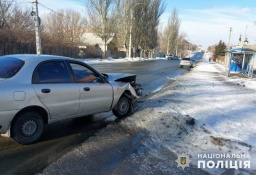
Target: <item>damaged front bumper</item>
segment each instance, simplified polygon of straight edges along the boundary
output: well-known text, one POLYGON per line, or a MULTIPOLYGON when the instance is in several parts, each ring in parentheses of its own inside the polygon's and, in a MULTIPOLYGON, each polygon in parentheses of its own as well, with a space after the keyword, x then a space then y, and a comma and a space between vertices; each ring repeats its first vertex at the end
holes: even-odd
POLYGON ((136 79, 137 75, 133 74, 129 74, 117 73, 113 73, 109 74, 103 74, 107 76, 110 82, 113 82, 128 83, 132 86, 136 93, 136 97, 137 96, 139 97, 143 95, 142 89, 141 85, 136 83, 136 79))

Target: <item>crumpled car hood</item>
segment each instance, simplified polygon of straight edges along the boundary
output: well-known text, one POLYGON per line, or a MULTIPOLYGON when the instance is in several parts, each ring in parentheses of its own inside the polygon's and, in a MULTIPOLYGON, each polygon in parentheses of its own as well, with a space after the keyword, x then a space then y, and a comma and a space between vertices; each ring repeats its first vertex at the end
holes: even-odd
POLYGON ((129 82, 135 82, 136 80, 136 76, 138 75, 133 74, 117 73, 104 73, 105 76, 106 74, 109 80, 110 81, 114 81, 129 82))
POLYGON ((135 97, 138 98, 138 96, 142 96, 143 95, 141 85, 136 83, 136 79, 137 75, 135 74, 116 73, 106 73, 108 74, 103 74, 103 75, 108 77, 109 82, 115 83, 113 82, 119 83, 126 84, 127 87, 127 84, 130 89, 130 86, 133 87, 132 90, 135 91, 136 95, 134 94, 135 97))

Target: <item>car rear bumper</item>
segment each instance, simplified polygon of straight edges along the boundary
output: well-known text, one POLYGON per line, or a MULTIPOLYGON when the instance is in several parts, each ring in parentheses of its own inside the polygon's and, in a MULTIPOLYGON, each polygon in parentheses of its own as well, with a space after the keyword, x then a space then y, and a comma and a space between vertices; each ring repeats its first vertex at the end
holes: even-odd
POLYGON ((183 62, 185 63, 180 63, 180 66, 192 66, 192 64, 188 62, 183 62))

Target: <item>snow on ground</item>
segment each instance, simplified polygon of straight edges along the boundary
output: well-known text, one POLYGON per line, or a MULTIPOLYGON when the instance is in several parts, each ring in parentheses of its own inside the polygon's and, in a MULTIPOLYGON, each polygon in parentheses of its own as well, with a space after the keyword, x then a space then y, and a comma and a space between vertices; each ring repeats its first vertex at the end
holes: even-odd
MULTIPOLYGON (((250 155, 250 159, 236 159, 239 160, 251 160, 251 168, 256 169, 256 124, 256 108, 255 79, 243 78, 227 78, 223 75, 224 67, 218 64, 206 62, 202 62, 188 74, 172 84, 170 88, 152 98, 152 100, 160 104, 150 108, 148 112, 143 111, 143 113, 150 113, 141 119, 133 117, 124 121, 125 125, 140 127, 147 129, 151 135, 154 142, 159 144, 179 154, 184 153, 189 154, 192 158, 192 164, 197 165, 198 154, 229 154, 242 155, 240 154, 250 155), (195 125, 189 125, 191 117, 195 119, 195 125)), ((208 169, 209 172, 216 174, 224 173, 225 169, 208 169)))
MULTIPOLYGON (((201 170, 206 170, 211 174, 256 174, 256 124, 256 110, 255 106, 256 102, 255 79, 237 78, 226 78, 223 74, 224 69, 222 65, 207 62, 208 58, 206 56, 204 62, 199 62, 197 67, 161 91, 140 104, 140 108, 131 116, 123 120, 117 124, 110 125, 95 136, 89 139, 83 144, 66 155, 59 161, 45 170, 42 174, 53 174, 57 172, 68 173, 78 170, 81 172, 87 172, 113 174, 209 174, 201 170), (251 169, 246 169, 234 170, 222 168, 215 168, 198 169, 198 154, 221 154, 250 155, 250 158, 242 159, 231 159, 234 160, 250 160, 251 164, 251 169), (176 156, 183 153, 188 154, 191 161, 189 168, 177 168, 176 156)), ((207 161, 230 160, 230 159, 209 159, 202 159, 207 161)))
POLYGON ((121 58, 115 59, 111 57, 110 57, 106 59, 84 59, 84 62, 92 64, 95 63, 116 63, 131 62, 143 61, 154 60, 158 60, 163 59, 161 60, 165 60, 167 59, 163 57, 151 58, 143 58, 139 57, 133 58, 121 58))

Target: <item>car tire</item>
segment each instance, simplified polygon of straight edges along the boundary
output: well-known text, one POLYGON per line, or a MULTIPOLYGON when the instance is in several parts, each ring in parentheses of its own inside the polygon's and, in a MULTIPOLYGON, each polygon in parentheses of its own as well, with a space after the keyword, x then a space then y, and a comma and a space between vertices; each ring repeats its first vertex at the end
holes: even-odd
POLYGON ((41 115, 35 112, 26 112, 24 113, 23 113, 14 120, 12 126, 12 138, 18 143, 25 145, 30 144, 38 140, 42 134, 44 129, 44 123, 43 119, 41 115))
POLYGON ((130 100, 127 97, 123 96, 122 96, 117 103, 117 104, 113 110, 112 111, 115 116, 119 118, 122 118, 128 116, 131 111, 131 109, 132 109, 130 100))
POLYGON ((180 67, 181 68, 183 68, 182 64, 180 67))

